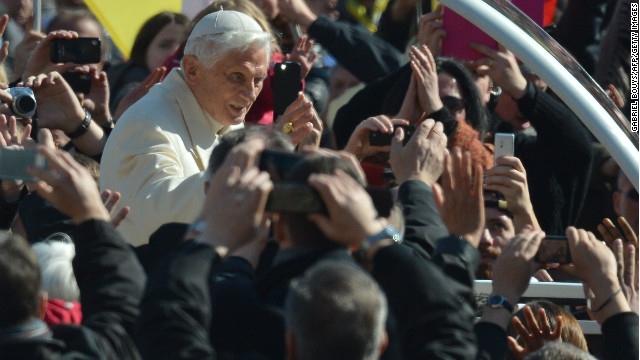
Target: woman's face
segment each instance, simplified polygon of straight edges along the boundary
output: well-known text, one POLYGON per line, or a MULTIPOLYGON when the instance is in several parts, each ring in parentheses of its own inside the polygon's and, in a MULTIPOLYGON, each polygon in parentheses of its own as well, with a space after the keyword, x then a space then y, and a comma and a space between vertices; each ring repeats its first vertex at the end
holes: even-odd
POLYGON ((150 71, 152 71, 156 68, 161 66, 170 56, 176 52, 180 45, 184 31, 184 26, 172 22, 161 29, 161 30, 154 38, 151 42, 147 50, 145 60, 147 66, 150 71))
POLYGON ((439 95, 445 107, 447 107, 456 121, 466 121, 466 111, 463 97, 456 79, 445 73, 439 73, 438 77, 439 95))

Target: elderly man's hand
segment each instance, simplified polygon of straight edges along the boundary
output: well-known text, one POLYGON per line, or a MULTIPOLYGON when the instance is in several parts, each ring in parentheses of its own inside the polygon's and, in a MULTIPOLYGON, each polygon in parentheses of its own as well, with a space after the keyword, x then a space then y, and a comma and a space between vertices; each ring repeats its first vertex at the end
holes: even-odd
POLYGON ((335 175, 319 174, 312 174, 308 181, 311 186, 318 191, 327 209, 328 215, 318 214, 311 214, 307 217, 316 224, 327 237, 344 246, 360 246, 366 238, 381 232, 387 225, 386 221, 378 217, 371 198, 360 184, 345 172, 338 170, 335 175))
MULTIPOLYGON (((274 124, 277 130, 279 130, 290 136, 292 143, 297 147, 309 134, 314 140, 317 139, 316 147, 319 142, 319 136, 322 132, 322 123, 314 109, 312 102, 307 99, 301 91, 295 101, 288 106, 283 115, 278 118, 274 124)), ((304 145, 313 145, 313 142, 306 140, 304 145)))
POLYGON ((95 182, 88 170, 74 160, 69 153, 46 146, 38 146, 38 152, 44 156, 48 163, 47 169, 35 168, 28 169, 29 173, 40 180, 36 186, 37 193, 61 212, 68 216, 77 224, 93 219, 106 221, 110 221, 109 213, 103 204, 102 199, 95 182))
MULTIPOLYGON (((206 223, 205 229, 196 240, 211 245, 222 256, 233 254, 237 251, 254 254, 259 252, 255 251, 247 251, 246 246, 262 248, 268 235, 270 221, 264 212, 269 193, 273 190, 273 185, 267 172, 260 172, 256 166, 256 159, 265 147, 265 141, 261 138, 254 138, 234 147, 228 155, 223 164, 213 175, 201 214, 198 219, 206 223)), ((254 264, 258 259, 247 259, 254 264)))
POLYGON ((414 134, 404 147, 402 144, 405 136, 403 129, 397 129, 391 145, 390 158, 392 170, 398 184, 411 180, 419 180, 432 187, 436 182, 442 173, 444 166, 444 158, 446 151, 447 139, 443 131, 443 125, 432 120, 428 119, 417 126, 414 134))
POLYGON ((73 39, 78 38, 78 34, 73 31, 66 31, 62 30, 52 32, 39 42, 31 54, 28 60, 24 71, 21 76, 23 80, 33 76, 37 76, 40 74, 46 74, 54 71, 59 73, 63 73, 73 68, 75 64, 69 62, 65 63, 52 63, 50 59, 50 46, 53 39, 73 39))
POLYGON ((482 187, 483 170, 480 164, 474 163, 469 152, 462 152, 458 147, 454 147, 451 154, 447 154, 445 158, 445 167, 442 178, 442 186, 436 185, 434 189, 434 198, 439 208, 442 219, 450 233, 464 238, 473 246, 477 248, 480 242, 485 221, 484 210, 484 199, 482 187))

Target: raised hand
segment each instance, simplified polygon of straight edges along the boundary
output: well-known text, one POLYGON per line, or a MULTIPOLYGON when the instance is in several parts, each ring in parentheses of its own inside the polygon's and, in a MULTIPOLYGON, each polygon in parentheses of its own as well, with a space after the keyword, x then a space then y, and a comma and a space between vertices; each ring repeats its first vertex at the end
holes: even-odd
POLYGON ((109 107, 109 85, 106 72, 102 71, 99 72, 95 67, 90 68, 91 82, 91 91, 87 94, 85 94, 81 105, 88 110, 92 115, 93 120, 102 127, 112 127, 112 119, 109 107))
POLYGON ((301 91, 295 101, 288 106, 284 113, 276 121, 274 125, 277 129, 282 131, 286 134, 290 136, 292 143, 296 146, 306 137, 315 130, 319 130, 320 134, 322 132, 321 127, 322 125, 313 108, 312 102, 305 98, 304 94, 301 91), (320 129, 316 128, 320 125, 320 129))
MULTIPOLYGON (((0 64, 1 66, 8 55, 9 43, 8 41, 4 41, 1 47, 0 48, 0 64)), ((9 20, 9 16, 6 14, 1 16, 0 19, 0 38, 3 37, 7 24, 9 20)))
POLYGON ((398 183, 401 184, 406 181, 413 180, 421 181, 432 187, 440 176, 444 168, 444 162, 446 150, 447 140, 446 136, 443 131, 443 127, 441 123, 437 123, 431 119, 430 118, 418 125, 412 138, 403 147, 404 132, 401 128, 397 129, 393 139, 390 151, 390 160, 392 169, 398 183))
POLYGON ((488 74, 497 86, 501 87, 501 89, 515 99, 521 98, 526 92, 527 81, 521 73, 514 55, 500 44, 498 51, 483 45, 475 43, 471 43, 472 48, 488 56, 487 58, 480 59, 473 62, 472 66, 476 68, 479 75, 484 75, 488 74))
POLYGON ((618 313, 630 310, 629 304, 622 294, 621 287, 618 278, 618 274, 615 256, 605 243, 596 239, 593 234, 584 230, 569 227, 566 232, 573 263, 568 265, 561 265, 560 269, 581 280, 592 291, 587 296, 592 316, 601 324, 608 318, 618 313))
POLYGON ((507 338, 510 350, 515 355, 516 359, 521 360, 525 358, 528 354, 536 351, 542 347, 546 342, 553 341, 561 341, 562 316, 557 316, 556 319, 555 327, 552 331, 544 308, 538 308, 538 314, 539 324, 534 315, 532 309, 528 306, 524 306, 523 311, 527 327, 525 327, 517 316, 513 316, 512 321, 515 329, 518 333, 525 346, 520 346, 517 340, 509 335, 507 338))
POLYGON ((639 310, 638 285, 637 278, 638 264, 637 249, 635 246, 628 244, 624 247, 622 241, 620 238, 614 240, 612 248, 617 264, 617 275, 619 284, 626 299, 632 311, 638 314, 639 310))
POLYGON ((75 64, 70 62, 64 63, 52 63, 50 59, 50 46, 53 39, 71 39, 78 38, 78 34, 73 31, 60 30, 52 32, 42 39, 31 53, 22 76, 23 80, 33 76, 37 76, 41 74, 46 74, 53 72, 63 73, 75 67, 75 64))
POLYGON ((435 61, 431 53, 426 45, 422 45, 420 49, 412 46, 410 54, 411 66, 415 78, 418 98, 418 102, 422 111, 427 114, 440 110, 443 106, 439 93, 438 80, 438 76, 435 61))
POLYGON ((106 189, 102 192, 101 197, 104 205, 111 217, 111 223, 116 229, 126 218, 130 212, 130 208, 127 206, 124 207, 114 215, 113 214, 116 206, 119 202, 121 198, 121 194, 118 192, 113 192, 108 189, 106 189))
POLYGON ((32 15, 27 21, 24 36, 20 43, 15 47, 14 62, 14 75, 19 78, 23 73, 31 55, 38 45, 46 36, 44 33, 33 30, 33 24, 34 20, 32 15))
MULTIPOLYGON (((14 149, 35 148, 35 143, 30 137, 31 129, 31 125, 26 125, 21 136, 18 134, 16 118, 12 116, 7 119, 4 115, 0 115, 0 147, 14 149)), ((25 184, 22 180, 15 180, 3 179, 1 182, 2 197, 7 201, 17 201, 20 196, 22 189, 25 184)))
POLYGON ((122 98, 118 104, 114 115, 113 116, 115 123, 128 108, 139 100, 148 93, 149 89, 154 85, 161 82, 167 72, 165 67, 156 68, 156 69, 139 84, 131 90, 122 98))
POLYGON ((434 11, 421 16, 419 24, 419 28, 417 36, 420 45, 426 45, 434 56, 438 57, 441 54, 442 42, 447 35, 445 30, 443 30, 443 24, 442 20, 443 16, 444 8, 440 3, 434 11))
POLYGON ((367 237, 374 235, 382 231, 387 225, 386 221, 378 216, 370 196, 358 182, 341 170, 337 170, 335 175, 315 174, 310 175, 308 181, 311 186, 318 191, 327 209, 328 215, 318 214, 311 214, 307 217, 316 224, 327 237, 343 246, 352 246, 357 247, 361 245, 367 237))
POLYGON ((312 67, 314 62, 317 57, 317 54, 311 52, 314 43, 313 40, 309 39, 307 35, 301 35, 298 40, 294 46, 291 53, 285 56, 285 61, 298 62, 301 66, 301 79, 305 79, 312 67))
POLYGON ((446 155, 444 172, 442 178, 442 185, 434 188, 434 197, 439 208, 442 219, 451 234, 461 236, 477 249, 484 227, 484 198, 482 186, 483 170, 480 164, 474 163, 469 152, 462 152, 458 147, 454 147, 451 153, 446 155))
POLYGON ((76 162, 69 153, 44 146, 39 146, 37 151, 45 157, 48 164, 48 168, 34 168, 28 169, 29 173, 39 179, 36 185, 36 190, 40 196, 54 206, 61 212, 70 217, 77 225, 89 220, 94 219, 106 221, 110 221, 110 215, 104 205, 100 194, 93 178, 86 168, 76 162))
MULTIPOLYGON (((255 254, 259 251, 248 251, 246 247, 262 247, 268 236, 270 221, 264 212, 268 196, 273 188, 273 184, 267 172, 260 172, 256 166, 256 159, 265 147, 265 142, 263 138, 254 138, 243 143, 236 145, 227 156, 222 166, 213 174, 202 211, 197 219, 206 223, 205 229, 196 240, 211 245, 222 256, 233 254, 238 251, 242 254, 255 254)), ((255 264, 258 258, 246 259, 255 264)))
POLYGON ((508 210, 514 214, 514 226, 517 233, 527 224, 531 225, 536 229, 541 229, 537 221, 529 195, 526 171, 519 158, 508 156, 496 158, 496 166, 488 170, 484 182, 484 189, 499 192, 506 198, 508 210))
POLYGON ((364 159, 365 157, 373 155, 379 152, 390 152, 390 145, 384 146, 372 146, 369 142, 369 134, 372 132, 378 132, 388 134, 393 134, 395 124, 396 125, 409 125, 408 120, 398 119, 390 119, 388 116, 382 115, 371 117, 361 122, 354 130, 344 150, 353 154, 360 160, 364 159))

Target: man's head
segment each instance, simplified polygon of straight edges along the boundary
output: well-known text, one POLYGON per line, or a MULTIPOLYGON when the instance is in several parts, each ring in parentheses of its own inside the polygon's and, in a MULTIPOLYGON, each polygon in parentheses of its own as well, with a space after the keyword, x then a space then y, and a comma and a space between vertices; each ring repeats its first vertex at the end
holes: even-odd
POLYGON ((30 248, 28 243, 20 237, 3 231, 0 235, 0 288, 2 292, 0 299, 0 329, 15 325, 21 324, 36 318, 41 314, 42 308, 41 274, 36 255, 30 248))
POLYGON ((243 13, 232 11, 218 11, 204 17, 197 23, 187 41, 182 62, 183 73, 186 81, 201 107, 219 123, 225 126, 243 123, 247 113, 262 89, 263 82, 267 75, 269 58, 271 51, 271 35, 263 31, 256 21, 243 13))
MULTIPOLYGON (((300 246, 327 247, 333 247, 337 246, 334 242, 327 238, 314 222, 309 220, 307 214, 301 213, 282 213, 275 225, 275 236, 280 242, 300 246)), ((314 173, 325 174, 335 174, 336 170, 341 170, 355 179, 362 187, 366 186, 366 182, 348 161, 337 157, 333 157, 317 155, 312 155, 305 158, 296 165, 287 175, 284 180, 285 182, 301 184, 307 184, 309 176, 314 173)))
POLYGON ((287 347, 288 359, 306 360, 319 359, 377 359, 386 345, 386 336, 384 328, 387 315, 387 300, 374 280, 353 264, 334 262, 321 262, 312 268, 301 278, 292 283, 285 302, 287 335, 287 347))
POLYGON ((476 274, 477 279, 491 279, 492 271, 492 265, 496 257, 501 253, 501 249, 515 236, 515 229, 513 221, 513 216, 506 208, 506 202, 502 196, 494 192, 485 192, 485 225, 478 249, 481 254, 481 262, 476 274))
POLYGON ((638 205, 639 201, 638 193, 633 186, 633 185, 621 169, 617 178, 616 189, 613 195, 613 204, 615 212, 619 216, 624 216, 625 218, 632 227, 636 234, 638 234, 639 226, 639 209, 638 205))

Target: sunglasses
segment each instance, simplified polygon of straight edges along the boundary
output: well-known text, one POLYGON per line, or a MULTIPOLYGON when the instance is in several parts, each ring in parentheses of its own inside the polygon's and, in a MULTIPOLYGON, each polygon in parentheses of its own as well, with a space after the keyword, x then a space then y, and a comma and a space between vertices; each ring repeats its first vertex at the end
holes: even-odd
POLYGON ((443 104, 450 112, 450 113, 454 114, 464 109, 466 105, 466 102, 462 99, 451 96, 446 96, 441 98, 441 100, 443 104))

